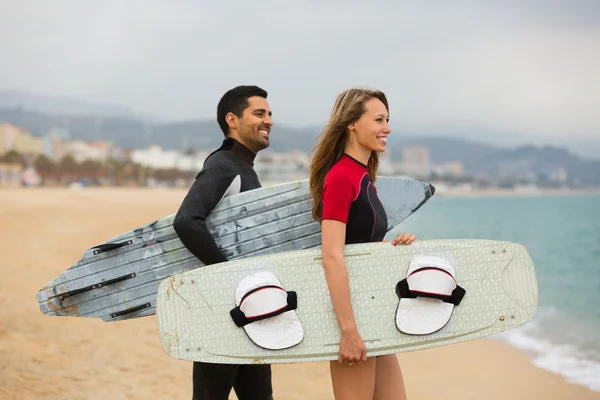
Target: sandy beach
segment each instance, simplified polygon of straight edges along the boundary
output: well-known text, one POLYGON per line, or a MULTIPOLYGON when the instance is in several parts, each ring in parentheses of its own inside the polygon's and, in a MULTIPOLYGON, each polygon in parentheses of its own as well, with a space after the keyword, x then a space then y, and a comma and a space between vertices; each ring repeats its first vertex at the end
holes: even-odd
MULTIPOLYGON (((191 363, 168 357, 162 349, 153 316, 117 323, 106 323, 96 319, 49 317, 40 313, 35 293, 81 257, 85 250, 113 236, 176 211, 186 191, 161 189, 94 189, 74 190, 60 189, 1 189, 0 195, 0 400, 20 399, 76 400, 83 399, 191 399, 191 363)), ((559 376, 533 366, 526 355, 496 340, 480 339, 460 344, 398 355, 405 377, 409 399, 600 399, 600 394, 566 382, 559 376)), ((333 399, 327 363, 273 366, 275 399, 333 399)))

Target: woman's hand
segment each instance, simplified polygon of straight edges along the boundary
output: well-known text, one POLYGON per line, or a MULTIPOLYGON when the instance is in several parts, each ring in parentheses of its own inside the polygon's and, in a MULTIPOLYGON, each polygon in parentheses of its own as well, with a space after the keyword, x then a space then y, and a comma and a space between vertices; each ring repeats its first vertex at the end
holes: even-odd
POLYGON ((346 333, 342 332, 339 349, 338 363, 352 365, 355 363, 359 363, 366 360, 366 347, 357 330, 355 330, 346 333))
POLYGON ((416 241, 416 237, 415 235, 410 233, 405 233, 407 234, 399 233, 391 242, 391 244, 395 246, 398 244, 403 244, 407 245, 411 244, 415 239, 416 241))

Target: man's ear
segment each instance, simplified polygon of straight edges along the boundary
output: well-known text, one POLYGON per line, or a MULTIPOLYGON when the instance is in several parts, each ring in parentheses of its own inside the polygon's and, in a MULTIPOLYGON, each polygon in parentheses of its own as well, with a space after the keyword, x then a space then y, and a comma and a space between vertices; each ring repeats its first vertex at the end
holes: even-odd
POLYGON ((234 113, 230 112, 226 114, 225 119, 225 120, 228 125, 230 130, 235 129, 237 129, 238 122, 238 118, 234 113))

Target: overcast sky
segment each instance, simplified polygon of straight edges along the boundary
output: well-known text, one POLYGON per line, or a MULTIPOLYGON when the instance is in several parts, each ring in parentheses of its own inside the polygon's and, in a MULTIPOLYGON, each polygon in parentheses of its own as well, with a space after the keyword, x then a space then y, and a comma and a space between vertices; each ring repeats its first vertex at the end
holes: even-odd
POLYGON ((276 124, 301 126, 325 123, 337 93, 354 85, 384 90, 390 100, 392 125, 396 131, 438 133, 485 132, 489 135, 527 135, 541 140, 600 139, 600 1, 555 0, 535 1, 517 0, 489 1, 356 1, 352 0, 286 1, 116 0, 112 1, 0 0, 0 88, 111 102, 164 119, 214 118, 217 101, 226 90, 238 84, 257 84, 267 89, 276 124))

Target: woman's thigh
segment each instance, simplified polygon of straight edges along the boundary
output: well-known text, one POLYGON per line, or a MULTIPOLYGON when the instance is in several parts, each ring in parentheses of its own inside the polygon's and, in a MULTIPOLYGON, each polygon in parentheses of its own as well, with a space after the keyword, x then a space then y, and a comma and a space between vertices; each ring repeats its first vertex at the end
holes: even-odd
POLYGON ((363 362, 351 365, 345 364, 340 364, 336 361, 331 361, 330 364, 331 377, 333 386, 334 395, 336 399, 351 400, 372 400, 375 388, 376 358, 372 357, 363 362))
POLYGON ((373 399, 376 400, 406 400, 406 393, 403 378, 398 360, 395 354, 381 356, 376 358, 376 370, 375 387, 373 399))

